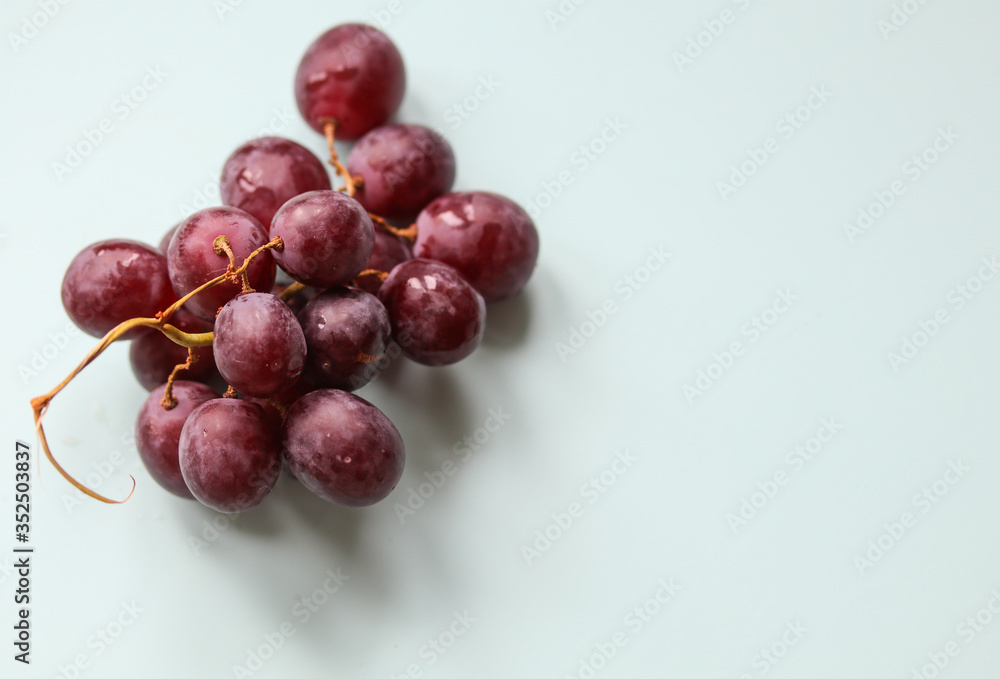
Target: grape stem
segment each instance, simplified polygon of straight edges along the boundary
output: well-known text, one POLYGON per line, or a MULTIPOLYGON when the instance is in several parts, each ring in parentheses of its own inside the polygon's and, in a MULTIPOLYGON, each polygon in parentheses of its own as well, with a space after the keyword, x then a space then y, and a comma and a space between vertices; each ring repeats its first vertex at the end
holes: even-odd
POLYGON ((381 228, 388 233, 395 236, 407 239, 411 243, 415 241, 418 233, 418 228, 415 223, 403 229, 396 228, 390 224, 383 218, 373 213, 369 213, 369 215, 375 225, 381 228))
MULTIPOLYGON (((350 197, 354 197, 357 189, 363 185, 363 176, 352 176, 347 169, 340 161, 335 146, 335 134, 338 123, 335 118, 328 117, 323 120, 323 130, 328 146, 330 157, 328 163, 335 168, 336 174, 344 179, 344 186, 338 189, 350 197)), ((411 243, 415 241, 417 234, 416 223, 404 229, 399 229, 391 225, 383 218, 373 213, 368 213, 373 222, 392 235, 408 239, 411 243)))
POLYGON ((282 301, 287 301, 295 295, 303 290, 307 287, 305 284, 296 281, 291 284, 282 291, 278 296, 282 301))
POLYGON ((354 281, 357 282, 361 278, 367 276, 372 276, 377 278, 381 283, 387 278, 389 274, 387 272, 376 269, 366 269, 361 272, 355 276, 354 281))
POLYGON ((182 371, 190 368, 198 359, 193 347, 188 347, 188 355, 184 363, 176 365, 172 370, 167 380, 163 396, 161 400, 161 406, 166 410, 172 410, 178 403, 172 392, 174 382, 178 374, 182 371))
MULTIPOLYGON (((48 393, 31 399, 36 431, 43 451, 49 461, 62 476, 85 495, 109 504, 119 504, 127 501, 133 495, 136 485, 135 479, 130 474, 133 484, 132 490, 124 500, 118 501, 107 498, 81 484, 56 461, 46 439, 42 422, 52 400, 81 372, 113 343, 131 331, 143 327, 149 327, 159 331, 176 343, 187 348, 211 346, 214 336, 212 332, 200 333, 186 333, 167 323, 168 319, 189 300, 196 295, 225 282, 239 282, 252 260, 267 249, 283 249, 283 241, 277 237, 247 255, 242 265, 234 269, 232 263, 225 273, 207 282, 180 298, 163 311, 157 313, 156 318, 132 318, 121 323, 110 330, 71 373, 48 393)), ((179 368, 175 368, 168 380, 168 388, 165 392, 165 401, 172 380, 179 368)))
MULTIPOLYGON (((224 235, 220 235, 213 241, 213 250, 218 254, 226 254, 230 262, 227 272, 235 272, 236 266, 236 261, 235 256, 231 248, 229 239, 224 235)), ((246 293, 255 292, 250 285, 246 267, 243 267, 240 276, 240 282, 242 286, 242 292, 246 293)))
POLYGON ((354 197, 356 190, 356 178, 351 175, 344 165, 340 162, 338 154, 335 148, 335 134, 337 126, 337 121, 333 118, 325 118, 323 121, 323 129, 328 145, 330 155, 329 164, 335 168, 336 174, 344 179, 345 185, 340 190, 344 192, 350 197, 354 197))

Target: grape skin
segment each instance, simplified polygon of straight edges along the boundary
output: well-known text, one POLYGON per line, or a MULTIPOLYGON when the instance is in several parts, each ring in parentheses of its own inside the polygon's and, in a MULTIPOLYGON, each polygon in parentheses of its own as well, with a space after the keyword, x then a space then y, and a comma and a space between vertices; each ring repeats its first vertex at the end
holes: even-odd
POLYGON ((302 373, 307 351, 306 341, 301 327, 292 312, 284 302, 269 293, 249 293, 239 295, 225 305, 219 313, 215 326, 213 348, 217 366, 223 378, 237 390, 250 396, 266 398, 294 385, 302 373))
POLYGON ((280 457, 281 452, 279 432, 260 406, 248 401, 231 398, 216 398, 203 403, 189 415, 181 431, 179 447, 179 464, 184 481, 195 499, 218 511, 229 513, 243 511, 260 503, 273 487, 281 470, 280 457))
POLYGON ((179 222, 170 228, 161 239, 158 246, 159 251, 165 256, 167 255, 168 248, 173 235, 179 227, 182 222, 179 222))
POLYGON ((260 406, 264 411, 266 416, 276 427, 280 427, 284 416, 283 411, 293 405, 295 401, 316 388, 306 380, 304 374, 292 386, 266 398, 254 397, 240 393, 241 397, 260 406))
POLYGON ((330 29, 315 40, 306 51, 297 69, 294 86, 297 105, 304 119, 317 131, 323 133, 324 118, 334 118, 337 122, 336 136, 343 140, 356 140, 370 130, 385 123, 394 115, 402 100, 406 84, 405 68, 399 51, 386 35, 374 27, 362 24, 343 24, 330 29))
MULTIPOLYGON (((114 239, 94 243, 83 249, 71 262, 62 281, 61 294, 63 305, 71 320, 83 331, 95 337, 102 337, 119 324, 132 318, 141 317, 149 318, 178 300, 169 280, 167 260, 153 248, 140 242, 122 239, 114 239)), ((141 334, 142 329, 133 329, 123 337, 131 340, 141 334)))
POLYGON ((391 124, 376 128, 360 139, 351 151, 347 165, 349 172, 362 178, 362 183, 355 196, 366 209, 383 217, 411 219, 433 200, 451 190, 456 173, 454 152, 444 137, 427 127, 411 124, 391 124))
POLYGON ((539 243, 537 230, 529 215, 515 203, 502 196, 487 192, 477 191, 443 195, 427 206, 417 218, 418 235, 414 247, 414 256, 442 261, 460 271, 488 302, 513 296, 523 288, 533 271, 538 257, 539 243))
POLYGON ((187 499, 194 499, 182 476, 179 463, 179 441, 182 429, 190 413, 203 403, 220 396, 213 389, 196 382, 178 380, 173 383, 172 392, 178 404, 170 410, 163 409, 161 402, 165 389, 165 383, 153 389, 140 408, 135 425, 135 439, 140 458, 153 479, 164 488, 175 495, 187 499))
POLYGON ((484 298, 453 268, 440 262, 426 259, 413 259, 396 266, 383 284, 378 296, 388 311, 392 327, 392 336, 399 344, 404 355, 420 363, 431 366, 440 366, 454 363, 466 357, 480 345, 485 328, 486 312, 484 298))
POLYGON ((341 287, 331 289, 313 298, 298 315, 306 339, 307 349, 307 378, 317 386, 353 391, 369 383, 376 373, 366 369, 370 361, 362 360, 366 357, 373 359, 385 354, 391 331, 388 313, 376 297, 358 289, 341 287))
POLYGON ((331 186, 330 178, 323 163, 305 147, 291 140, 279 137, 260 137, 252 140, 237 148, 226 161, 222 171, 220 189, 223 204, 241 209, 252 215, 265 227, 269 227, 274 215, 283 204, 295 196, 314 190, 329 190, 331 186))
POLYGON ((358 396, 334 389, 319 389, 303 396, 287 412, 282 428, 282 444, 283 454, 293 474, 308 489, 330 502, 353 507, 370 505, 383 499, 389 494, 401 477, 405 461, 405 447, 397 429, 378 408, 358 396))
MULTIPOLYGON (((376 226, 374 233, 374 241, 373 252, 364 269, 387 273, 399 264, 412 258, 412 253, 409 245, 404 239, 389 233, 381 228, 376 226)), ((355 286, 376 296, 383 282, 375 275, 367 275, 356 279, 355 286)))
MULTIPOLYGON (((212 207, 196 212, 181 223, 170 242, 167 258, 170 281, 177 295, 182 296, 224 273, 229 265, 229 258, 225 253, 219 254, 214 251, 214 242, 219 235, 227 236, 236 260, 236 266, 240 266, 248 255, 268 242, 267 230, 253 217, 244 211, 230 207, 212 207)), ((242 286, 232 282, 225 282, 193 296, 185 305, 195 316, 207 321, 213 321, 219 308, 242 291, 242 286)), ((271 290, 274 284, 276 267, 270 250, 259 253, 249 265, 247 273, 251 287, 257 290, 271 290)))
POLYGON ((373 223, 367 212, 356 200, 338 191, 312 191, 289 200, 276 214, 271 226, 270 236, 282 238, 285 247, 279 252, 275 252, 274 257, 280 267, 296 280, 310 286, 324 289, 349 283, 362 270, 373 252, 375 235, 373 223))

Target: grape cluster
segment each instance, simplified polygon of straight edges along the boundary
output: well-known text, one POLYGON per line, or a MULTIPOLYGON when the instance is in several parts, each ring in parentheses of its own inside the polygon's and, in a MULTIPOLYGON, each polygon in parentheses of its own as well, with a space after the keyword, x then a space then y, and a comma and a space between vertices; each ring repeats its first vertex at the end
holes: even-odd
MULTIPOLYGON (((401 477, 406 450, 398 430, 378 408, 352 393, 375 377, 373 366, 394 346, 409 359, 428 366, 451 365, 472 353, 483 339, 487 303, 517 294, 529 279, 538 255, 538 232, 524 209, 500 195, 478 191, 452 194, 456 161, 450 144, 438 133, 421 125, 392 123, 407 86, 404 64, 397 47, 378 28, 347 23, 328 30, 306 49, 293 84, 299 110, 311 127, 326 136, 333 166, 344 185, 335 190, 324 163, 300 143, 277 137, 255 138, 235 150, 224 164, 220 184, 223 206, 201 209, 170 229, 157 248, 129 240, 108 240, 88 246, 71 262, 62 284, 62 303, 78 327, 108 343, 115 339, 131 339, 129 356, 134 375, 151 394, 141 406, 136 425, 137 448, 149 474, 168 491, 225 512, 242 511, 263 501, 285 466, 305 487, 326 500, 346 506, 365 506, 385 498, 401 477), (337 157, 333 139, 355 141, 345 167, 337 157)), ((36 402, 36 422, 52 395, 36 402)))

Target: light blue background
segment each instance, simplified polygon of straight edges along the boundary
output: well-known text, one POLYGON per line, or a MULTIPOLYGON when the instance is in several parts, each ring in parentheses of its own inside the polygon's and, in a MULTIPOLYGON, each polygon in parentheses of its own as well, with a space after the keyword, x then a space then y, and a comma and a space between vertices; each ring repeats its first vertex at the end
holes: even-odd
MULTIPOLYGON (((925 3, 894 32, 890 0, 806 3, 783 0, 660 2, 588 0, 555 24, 559 2, 243 2, 222 13, 212 1, 67 3, 15 52, 8 33, 23 31, 41 3, 8 0, 0 13, 0 126, 6 385, 0 396, 6 443, 33 439, 28 399, 54 386, 90 348, 92 339, 68 335, 58 287, 69 260, 87 243, 116 236, 156 241, 191 208, 218 201, 214 180, 231 149, 268 127, 323 153, 324 142, 297 117, 290 83, 301 52, 323 29, 346 20, 384 21, 406 60, 410 83, 400 118, 442 128, 457 150, 459 189, 493 189, 528 205, 542 195, 540 264, 523 298, 491 308, 486 343, 469 361, 441 370, 398 364, 361 393, 388 413, 408 442, 408 471, 388 501, 365 511, 340 510, 283 481, 266 504, 236 520, 196 553, 190 539, 210 537, 215 513, 165 494, 144 473, 128 438, 143 392, 130 375, 126 346, 115 346, 53 403, 47 430, 58 458, 80 477, 111 468, 99 491, 123 497, 134 473, 139 488, 124 507, 74 502, 70 487, 44 463, 33 490, 34 664, 28 670, 0 657, 1 676, 58 677, 82 655, 88 677, 227 677, 288 620, 296 630, 252 677, 403 677, 411 664, 425 677, 581 677, 581 662, 600 667, 600 677, 911 677, 951 642, 957 650, 940 677, 981 679, 1000 667, 1000 620, 970 637, 963 621, 993 602, 1000 575, 997 432, 1000 279, 989 280, 959 309, 954 296, 1000 249, 997 215, 1000 6, 981 0, 925 3), (458 469, 414 515, 399 519, 397 508, 449 459, 458 469), (52 166, 107 117, 110 131, 76 169, 60 178, 52 166), (905 190, 861 236, 844 230, 897 179, 905 190), (717 184, 765 146, 774 151, 735 194, 723 198, 717 184), (296 612, 338 567, 348 580, 308 621, 296 612), (916 181, 910 158, 932 146, 942 127, 958 137, 916 181), (806 464, 788 454, 815 435, 825 418, 843 426, 806 464), (466 436, 484 438, 491 408, 510 416, 467 460, 453 450, 466 436), (475 94, 481 78, 497 83, 457 129, 445 113, 475 94), (771 307, 781 290, 796 298, 759 338, 747 324, 771 307), (441 656, 427 646, 465 612, 476 620, 441 656), (779 121, 806 105, 815 86, 831 93, 793 134, 779 121), (120 98, 142 84, 150 68, 164 75, 126 116, 120 98), (685 397, 702 370, 719 376, 702 396, 685 397), (910 361, 892 367, 906 337, 924 344, 910 361), (731 523, 744 500, 764 505, 744 526, 731 523), (657 248, 671 254, 667 264, 647 277, 642 268, 657 248), (131 621, 109 646, 95 636, 120 618, 131 621), (524 555, 546 529, 557 538, 537 558, 524 555), (948 320, 929 338, 918 332, 941 309, 948 320), (735 343, 742 343, 728 370, 710 367, 735 343), (575 330, 589 335, 573 354, 559 351, 575 330), (579 516, 564 530, 552 522, 575 503, 579 516), (679 68, 676 55, 700 39, 705 46, 679 68), (885 547, 870 566, 858 561, 880 537, 885 547), (614 639, 625 642, 606 663, 594 655, 614 639), (898 539, 882 535, 905 515, 911 525, 898 539), (625 127, 613 140, 597 142, 609 120, 625 127), (615 482, 604 494, 583 488, 602 475, 615 482), (661 606, 661 580, 680 591, 661 606), (615 467, 616 451, 628 450, 636 461, 615 467), (632 609, 658 610, 640 625, 632 609), (932 504, 918 493, 946 489, 932 504), (134 622, 122 605, 142 608, 134 622)), ((0 558, 4 648, 14 616, 9 556, 0 558)), ((12 529, 13 456, 0 469, 5 531, 12 529)))

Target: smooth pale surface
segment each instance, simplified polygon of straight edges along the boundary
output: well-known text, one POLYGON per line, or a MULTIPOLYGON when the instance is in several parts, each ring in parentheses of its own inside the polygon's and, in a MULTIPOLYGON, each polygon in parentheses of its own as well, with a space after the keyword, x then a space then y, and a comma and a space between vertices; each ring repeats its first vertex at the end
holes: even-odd
MULTIPOLYGON (((457 190, 487 188, 526 203, 562 177, 567 184, 538 217, 542 255, 524 297, 490 309, 486 341, 468 361, 440 370, 400 364, 359 393, 386 411, 405 439, 409 463, 397 490, 382 504, 360 511, 337 509, 285 478, 262 506, 232 521, 168 494, 147 478, 126 439, 144 394, 129 373, 126 346, 114 347, 52 404, 48 432, 59 459, 82 478, 111 463, 100 492, 123 498, 137 477, 136 496, 124 507, 63 503, 76 495, 46 464, 33 483, 33 666, 17 668, 7 653, 0 676, 53 678, 83 655, 86 677, 227 677, 287 622, 295 631, 252 677, 404 677, 411 664, 425 677, 579 677, 581 663, 617 633, 627 640, 597 677, 761 677, 761 649, 780 642, 790 622, 807 631, 767 673, 767 678, 911 677, 951 642, 958 650, 941 679, 981 679, 1000 667, 1000 619, 969 640, 955 628, 988 604, 1000 582, 997 416, 1000 405, 1000 279, 993 278, 959 310, 947 297, 1000 251, 995 189, 1000 179, 999 6, 994 2, 928 3, 886 41, 877 24, 894 13, 891 0, 709 2, 586 2, 554 30, 545 18, 557 1, 461 2, 244 2, 220 18, 212 1, 68 3, 15 55, 6 36, 1 50, 4 222, 7 387, 0 396, 9 450, 17 437, 33 441, 28 399, 58 383, 94 343, 80 334, 67 337, 58 288, 67 263, 86 243, 118 236, 155 242, 183 213, 219 199, 213 183, 230 152, 254 133, 282 133, 322 155, 325 142, 297 117, 291 81, 303 49, 328 25, 385 14, 410 76, 402 118, 443 129, 458 155, 457 190), (772 136, 780 148, 727 202, 715 185, 772 136), (907 190, 866 233, 849 242, 843 227, 897 179, 907 190), (672 58, 728 5, 734 21, 682 74, 672 58), (96 150, 60 182, 51 166, 107 116, 114 125, 96 150), (584 512, 531 566, 520 550, 574 501, 584 512), (689 403, 682 390, 737 340, 746 350, 703 397, 689 403), (779 470, 788 481, 735 536, 726 518, 779 470), (863 575, 853 561, 906 511, 917 523, 863 575), (898 373, 886 357, 940 310, 949 320, 898 373), (960 138, 916 183, 902 167, 951 125, 960 138), (815 435, 825 417, 844 426, 799 472, 784 457, 815 435), (617 311, 565 362, 555 349, 610 300, 617 311), (775 125, 809 100, 814 85, 833 94, 789 140, 775 125), (168 74, 124 120, 113 109, 116 99, 141 83, 149 66, 168 74), (625 618, 672 579, 682 590, 639 630, 625 618), (950 460, 971 468, 925 514, 912 498, 948 474, 950 460), (394 510, 445 467, 455 471, 404 524, 394 510), (592 505, 581 487, 615 467, 616 449, 637 458, 592 505), (798 298, 757 341, 745 324, 764 313, 786 288, 798 298), (618 119, 624 128, 592 162, 574 154, 618 119), (105 648, 97 637, 134 601, 143 611, 105 648), (427 641, 465 627, 464 612, 476 619, 442 656, 427 641), (628 286, 661 249, 671 258, 629 295, 628 286), (467 99, 479 108, 465 119, 447 110, 467 99), (18 376, 38 351, 38 376, 18 376), (465 436, 481 448, 466 456, 465 436)), ((6 551, 0 555, 0 624, 12 626, 12 454, 0 468, 6 551)), ((4 36, 40 10, 33 0, 3 3, 4 36)))

